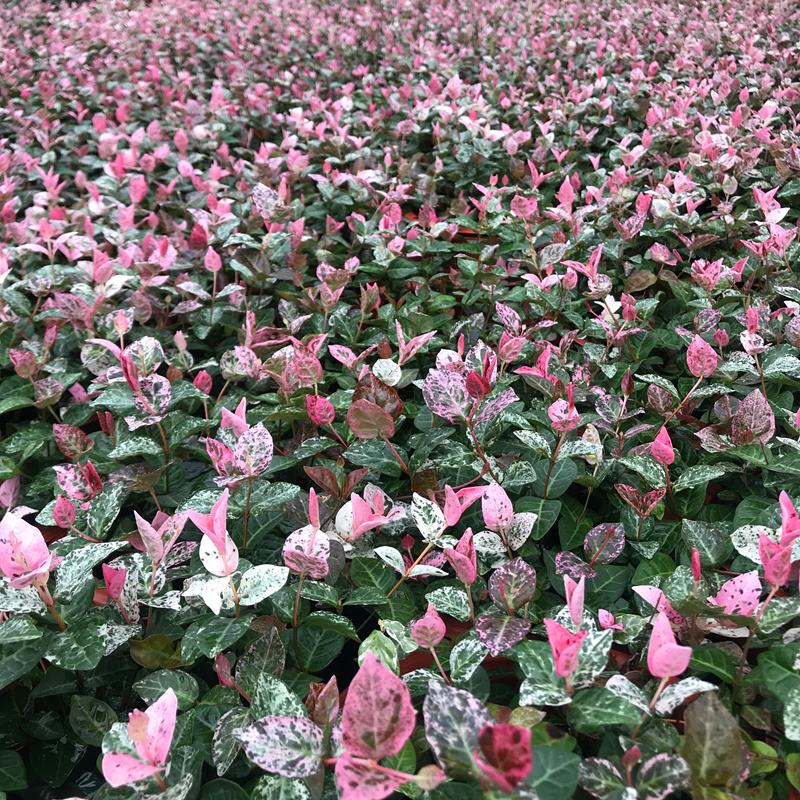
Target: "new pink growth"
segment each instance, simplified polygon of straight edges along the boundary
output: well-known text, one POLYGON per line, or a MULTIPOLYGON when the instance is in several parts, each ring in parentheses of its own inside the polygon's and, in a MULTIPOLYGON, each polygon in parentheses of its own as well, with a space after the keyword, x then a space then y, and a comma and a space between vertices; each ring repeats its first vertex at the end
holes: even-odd
POLYGON ((577 583, 570 576, 564 575, 564 585, 566 594, 567 604, 573 622, 579 630, 582 624, 584 603, 586 578, 582 576, 577 583))
POLYGON ((446 627, 444 622, 433 605, 429 603, 425 615, 414 623, 411 630, 412 636, 419 647, 426 649, 430 649, 439 644, 444 637, 446 632, 446 627))
POLYGON ((669 466, 674 462, 675 458, 674 449, 667 428, 662 426, 651 445, 652 456, 656 461, 664 466, 669 466))
POLYGON ((576 669, 578 664, 578 656, 581 645, 587 634, 585 630, 573 634, 554 620, 546 618, 544 621, 554 660, 556 673, 560 677, 569 678, 576 669))
POLYGON ((0 522, 0 570, 9 580, 10 585, 15 588, 24 588, 34 584, 40 587, 46 585, 51 571, 55 569, 62 559, 51 554, 39 529, 33 526, 8 511, 0 522))
POLYGON ((444 554, 459 578, 463 583, 470 585, 475 582, 477 575, 477 559, 473 541, 473 531, 469 527, 464 533, 455 548, 444 548, 444 554))
MULTIPOLYGON (((135 746, 139 759, 125 753, 117 752, 108 753, 103 757, 102 768, 104 777, 112 787, 117 787, 145 779, 162 771, 166 763, 174 733, 177 711, 177 698, 171 687, 144 712, 136 710, 129 715, 128 732, 135 746)), ((164 788, 163 781, 159 778, 159 784, 164 788)))
POLYGON ((653 676, 660 678, 668 678, 677 676, 684 672, 688 666, 692 653, 692 648, 678 645, 673 632, 669 619, 665 613, 659 612, 654 623, 649 643, 647 661, 648 669, 653 676))

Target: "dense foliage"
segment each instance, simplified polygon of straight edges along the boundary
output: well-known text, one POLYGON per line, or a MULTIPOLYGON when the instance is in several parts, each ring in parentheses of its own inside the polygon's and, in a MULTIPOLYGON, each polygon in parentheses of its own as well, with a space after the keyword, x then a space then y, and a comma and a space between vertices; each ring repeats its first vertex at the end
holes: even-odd
POLYGON ((124 800, 379 800, 395 793, 434 800, 598 798, 612 800, 790 798, 800 786, 800 413, 800 290, 797 241, 800 188, 800 11, 795 2, 507 2, 503 0, 329 4, 298 0, 167 0, 146 4, 109 0, 70 6, 27 2, 0 10, 0 546, 0 798, 124 800))

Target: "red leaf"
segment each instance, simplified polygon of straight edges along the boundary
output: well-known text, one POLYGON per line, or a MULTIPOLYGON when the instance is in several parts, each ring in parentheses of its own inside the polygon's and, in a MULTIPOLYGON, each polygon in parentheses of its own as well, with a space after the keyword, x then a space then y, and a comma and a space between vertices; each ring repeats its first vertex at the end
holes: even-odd
POLYGON ((353 403, 347 413, 347 422, 354 434, 361 439, 371 439, 384 436, 391 438, 394 434, 394 422, 389 413, 375 403, 362 399, 353 403))

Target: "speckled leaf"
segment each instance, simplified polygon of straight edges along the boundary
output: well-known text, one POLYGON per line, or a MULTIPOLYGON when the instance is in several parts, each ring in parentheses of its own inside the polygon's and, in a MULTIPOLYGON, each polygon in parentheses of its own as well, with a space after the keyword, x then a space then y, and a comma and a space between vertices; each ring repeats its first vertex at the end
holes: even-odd
POLYGON ((525 606, 532 598, 536 590, 536 571, 521 558, 516 558, 494 571, 490 577, 488 587, 490 596, 493 602, 500 610, 505 611, 510 615, 525 606))
POLYGON ((589 530, 584 541, 584 551, 587 560, 600 564, 609 564, 621 554, 625 544, 624 529, 622 523, 603 523, 589 530), (608 535, 608 541, 605 540, 608 535))
POLYGON ((532 626, 529 621, 517 617, 501 616, 499 617, 482 617, 477 621, 475 628, 478 638, 489 650, 492 655, 496 656, 523 640, 532 626))
POLYGON ((264 473, 268 468, 273 456, 273 439, 262 423, 258 424, 248 429, 238 440, 233 452, 234 467, 240 474, 256 476, 264 473))
POLYGON ((67 670, 88 670, 93 669, 99 664, 105 653, 106 637, 105 624, 101 618, 96 617, 82 619, 79 624, 72 626, 61 632, 54 638, 45 656, 57 666, 67 670))
POLYGON ((278 678, 265 672, 259 676, 256 685, 256 689, 252 699, 251 712, 255 719, 272 716, 291 717, 307 717, 306 709, 299 697, 287 687, 285 683, 278 678))
POLYGON ((775 416, 768 402, 759 389, 755 389, 741 401, 731 420, 731 437, 735 445, 745 445, 755 443, 766 444, 771 439, 775 432, 775 416))
POLYGON ((247 606, 256 605, 269 596, 280 590, 285 584, 289 575, 289 568, 268 564, 261 564, 248 570, 243 574, 239 586, 239 596, 241 604, 247 606))
POLYGON ((437 504, 414 492, 411 511, 414 521, 426 542, 435 541, 443 532, 447 526, 443 512, 437 504))
POLYGON ((312 800, 312 795, 304 781, 297 779, 291 779, 280 776, 263 776, 257 782, 250 795, 250 800, 312 800))
POLYGON ((115 541, 100 543, 89 543, 69 553, 59 567, 56 574, 56 598, 64 602, 70 602, 84 584, 92 582, 92 568, 118 550, 126 546, 126 541, 115 541))
POLYGON ((471 773, 474 768, 474 752, 478 747, 478 737, 481 729, 486 725, 492 724, 494 720, 484 705, 468 692, 450 687, 437 681, 431 681, 424 703, 425 733, 438 762, 449 776, 454 777, 471 773))
POLYGON ((655 712, 661 716, 666 716, 681 704, 694 694, 718 690, 717 685, 696 678, 690 677, 668 686, 660 696, 655 706, 655 712))
POLYGON ((254 723, 245 728, 234 730, 233 735, 240 742, 248 757, 261 769, 289 778, 303 778, 312 776, 322 768, 323 742, 322 731, 308 719, 295 717, 271 716, 254 723))
POLYGON ((224 775, 233 763, 240 748, 240 744, 234 733, 237 729, 245 728, 254 721, 249 708, 236 707, 225 713, 219 720, 213 737, 211 753, 213 762, 219 776, 224 775))
POLYGON ((462 374, 447 370, 432 369, 425 379, 423 386, 423 395, 426 405, 433 414, 444 418, 453 423, 457 423, 465 419, 471 408, 473 402, 466 390, 466 378, 462 374))

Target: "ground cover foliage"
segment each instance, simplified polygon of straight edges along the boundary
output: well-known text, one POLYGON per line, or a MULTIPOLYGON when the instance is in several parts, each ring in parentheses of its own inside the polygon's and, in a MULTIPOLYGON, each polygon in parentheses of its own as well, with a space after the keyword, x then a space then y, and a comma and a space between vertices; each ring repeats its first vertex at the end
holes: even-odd
POLYGON ((120 800, 380 800, 394 794, 434 800, 477 798, 639 800, 795 797, 800 784, 800 519, 800 285, 798 278, 800 12, 794 3, 550 2, 175 2, 6 5, 0 13, 0 568, 0 798, 120 800))

